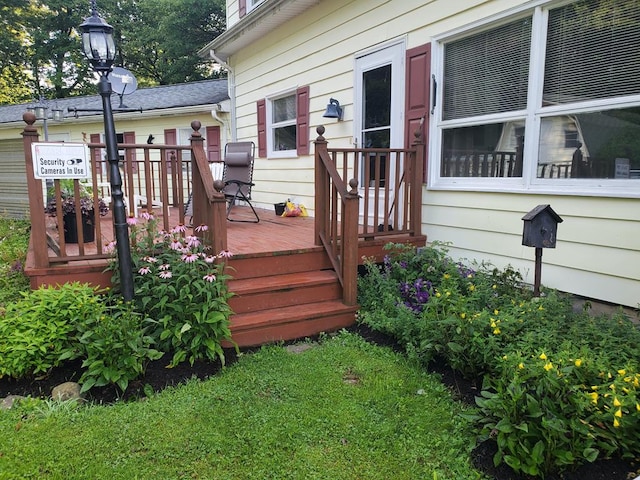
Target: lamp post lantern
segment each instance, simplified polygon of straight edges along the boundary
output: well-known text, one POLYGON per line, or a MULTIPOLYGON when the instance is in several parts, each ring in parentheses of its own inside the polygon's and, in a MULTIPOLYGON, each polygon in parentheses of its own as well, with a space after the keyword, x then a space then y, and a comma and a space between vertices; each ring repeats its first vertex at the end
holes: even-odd
POLYGON ((116 52, 113 36, 113 27, 104 21, 97 13, 96 0, 91 0, 92 14, 81 25, 83 52, 99 76, 98 90, 102 98, 107 159, 109 166, 113 211, 113 218, 119 265, 119 269, 122 294, 125 301, 133 299, 133 277, 129 235, 122 189, 122 179, 120 175, 116 133, 111 102, 112 87, 108 76, 111 71, 116 52))

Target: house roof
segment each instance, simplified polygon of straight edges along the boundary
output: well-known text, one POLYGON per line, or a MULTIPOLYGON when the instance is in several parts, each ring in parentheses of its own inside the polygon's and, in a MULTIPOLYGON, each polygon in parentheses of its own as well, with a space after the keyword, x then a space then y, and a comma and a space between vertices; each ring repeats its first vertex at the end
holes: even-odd
POLYGON ((321 0, 265 0, 214 40, 201 49, 198 53, 202 58, 209 58, 212 50, 215 54, 215 59, 226 62, 229 56, 263 37, 270 32, 314 5, 319 4, 321 0))
MULTIPOLYGON (((123 96, 122 103, 128 108, 140 111, 166 110, 166 109, 205 105, 214 105, 229 99, 226 79, 215 79, 179 84, 158 86, 138 89, 132 93, 123 96)), ((100 95, 63 98, 48 101, 48 109, 59 109, 63 111, 64 118, 84 117, 102 115, 102 99, 100 95), (96 110, 87 112, 81 110, 96 110), (74 109, 80 110, 75 113, 74 109)), ((34 102, 23 104, 0 106, 0 126, 16 122, 22 122, 22 116, 28 107, 36 106, 34 102)), ((121 104, 120 96, 113 94, 111 100, 115 112, 121 104)))

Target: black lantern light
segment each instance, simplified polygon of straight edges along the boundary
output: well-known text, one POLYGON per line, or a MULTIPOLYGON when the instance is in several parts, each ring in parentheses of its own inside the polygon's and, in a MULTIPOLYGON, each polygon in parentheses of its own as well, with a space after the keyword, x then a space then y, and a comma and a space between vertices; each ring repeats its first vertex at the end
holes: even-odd
POLYGON ((112 88, 108 76, 111 71, 116 53, 115 44, 113 38, 113 28, 98 15, 96 1, 91 1, 92 14, 80 25, 84 53, 90 62, 93 68, 100 76, 98 87, 102 98, 107 160, 109 165, 113 212, 113 218, 119 266, 120 280, 123 298, 126 302, 133 298, 133 275, 129 236, 119 163, 116 133, 111 102, 112 88))

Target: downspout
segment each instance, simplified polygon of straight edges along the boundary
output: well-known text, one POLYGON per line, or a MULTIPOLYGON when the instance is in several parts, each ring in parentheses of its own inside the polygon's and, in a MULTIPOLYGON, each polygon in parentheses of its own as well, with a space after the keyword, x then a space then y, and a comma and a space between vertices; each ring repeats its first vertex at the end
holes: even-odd
POLYGON ((223 148, 229 141, 228 136, 229 138, 229 125, 227 120, 220 117, 218 113, 222 111, 220 103, 211 111, 211 114, 214 119, 221 124, 222 128, 222 136, 221 141, 223 148))
POLYGON ((230 111, 231 133, 231 141, 235 142, 237 140, 236 125, 236 109, 235 86, 235 74, 232 68, 224 61, 216 55, 213 49, 209 49, 209 56, 217 63, 223 66, 228 71, 228 93, 230 100, 230 111))

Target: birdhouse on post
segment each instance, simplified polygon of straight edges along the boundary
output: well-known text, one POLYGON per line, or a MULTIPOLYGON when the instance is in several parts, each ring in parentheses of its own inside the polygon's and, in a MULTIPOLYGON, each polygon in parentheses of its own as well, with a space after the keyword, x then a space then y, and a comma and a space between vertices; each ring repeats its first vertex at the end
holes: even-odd
POLYGON ((564 220, 547 204, 545 205, 539 205, 522 217, 524 224, 522 240, 522 245, 528 246, 536 248, 534 295, 540 296, 542 248, 555 248, 557 235, 557 225, 564 220))

